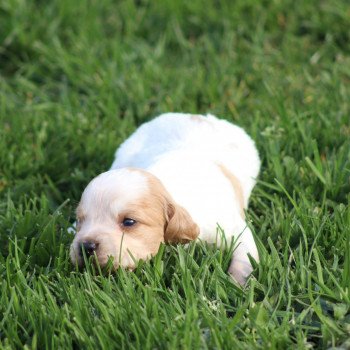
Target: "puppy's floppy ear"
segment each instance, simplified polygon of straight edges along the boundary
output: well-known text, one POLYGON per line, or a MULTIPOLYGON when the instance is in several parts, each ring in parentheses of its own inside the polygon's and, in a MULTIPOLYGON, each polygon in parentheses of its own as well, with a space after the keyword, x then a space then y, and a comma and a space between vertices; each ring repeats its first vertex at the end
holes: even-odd
POLYGON ((195 239, 196 239, 199 234, 199 228, 195 222, 192 219, 188 212, 182 207, 176 204, 172 203, 168 203, 167 214, 168 220, 167 224, 165 228, 164 237, 165 242, 174 243, 186 243, 195 239))

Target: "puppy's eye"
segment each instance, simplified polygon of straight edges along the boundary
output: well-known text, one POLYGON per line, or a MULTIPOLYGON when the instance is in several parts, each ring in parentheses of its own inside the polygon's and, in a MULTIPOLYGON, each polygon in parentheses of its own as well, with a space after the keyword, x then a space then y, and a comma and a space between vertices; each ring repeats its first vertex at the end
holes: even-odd
POLYGON ((129 218, 125 218, 122 223, 123 225, 124 226, 129 227, 134 225, 135 223, 136 225, 136 220, 129 218))

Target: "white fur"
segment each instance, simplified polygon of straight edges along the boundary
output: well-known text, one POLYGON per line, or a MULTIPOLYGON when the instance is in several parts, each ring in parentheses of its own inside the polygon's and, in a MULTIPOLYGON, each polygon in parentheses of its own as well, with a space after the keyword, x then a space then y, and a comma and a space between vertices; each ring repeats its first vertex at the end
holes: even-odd
POLYGON ((231 183, 218 166, 222 165, 238 179, 243 192, 244 208, 248 205, 249 197, 259 171, 260 165, 259 157, 254 143, 244 130, 224 120, 219 119, 211 115, 203 116, 196 116, 179 113, 167 113, 156 118, 138 128, 118 149, 111 169, 118 169, 126 167, 131 167, 143 169, 153 174, 160 180, 176 202, 186 209, 200 229, 200 239, 210 242, 216 242, 217 223, 223 228, 226 236, 238 238, 238 246, 235 251, 229 271, 239 283, 243 283, 252 269, 247 253, 258 261, 258 254, 252 234, 244 219, 242 218, 238 195, 231 183))
POLYGON ((92 213, 90 215, 98 218, 111 216, 116 217, 120 211, 126 207, 129 202, 137 201, 148 188, 147 182, 144 176, 137 172, 130 171, 129 169, 120 169, 105 172, 94 178, 84 192, 81 201, 82 211, 92 213), (115 186, 118 182, 122 186, 115 186))

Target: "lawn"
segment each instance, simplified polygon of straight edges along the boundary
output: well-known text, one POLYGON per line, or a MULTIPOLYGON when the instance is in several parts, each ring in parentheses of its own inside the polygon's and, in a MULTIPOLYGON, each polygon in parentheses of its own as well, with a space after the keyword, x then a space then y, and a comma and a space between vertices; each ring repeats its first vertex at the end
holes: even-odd
POLYGON ((57 349, 335 349, 350 349, 350 6, 347 0, 204 1, 144 0, 54 0, 48 1, 2 0, 0 7, 0 349, 57 349), (79 272, 69 261, 69 247, 72 237, 67 231, 74 220, 74 210, 83 189, 93 177, 109 168, 116 148, 138 125, 163 112, 213 113, 244 127, 255 140, 262 160, 262 168, 247 214, 259 248, 261 259, 245 289, 235 285, 226 273, 230 257, 229 250, 219 250, 202 242, 192 243, 188 246, 163 246, 152 262, 140 263, 134 274, 121 270, 111 274, 97 272, 91 267, 79 272))

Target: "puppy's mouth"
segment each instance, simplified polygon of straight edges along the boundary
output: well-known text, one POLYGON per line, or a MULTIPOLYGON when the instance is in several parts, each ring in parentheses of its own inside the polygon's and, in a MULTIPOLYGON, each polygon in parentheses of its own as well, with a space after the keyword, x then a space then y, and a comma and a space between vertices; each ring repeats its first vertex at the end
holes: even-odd
POLYGON ((86 265, 94 264, 95 265, 103 268, 108 265, 111 265, 114 269, 118 268, 118 264, 114 263, 115 258, 112 254, 108 255, 104 255, 100 254, 99 249, 99 243, 93 242, 82 242, 80 243, 73 243, 71 246, 71 250, 70 255, 72 263, 78 265, 79 268, 83 268, 86 265))
POLYGON ((109 254, 101 254, 98 249, 99 245, 85 244, 80 243, 76 244, 73 243, 71 246, 71 262, 75 265, 81 270, 88 266, 92 266, 95 268, 108 271, 116 271, 120 266, 126 270, 130 271, 134 271, 136 267, 136 263, 133 258, 129 257, 122 259, 125 261, 118 261, 118 257, 111 253, 109 254))
POLYGON ((120 266, 119 264, 115 264, 114 262, 114 258, 111 256, 107 258, 100 259, 96 256, 92 256, 88 258, 79 258, 76 262, 76 264, 80 272, 85 271, 83 270, 91 271, 95 273, 100 273, 100 272, 104 274, 107 273, 115 272, 120 266))

